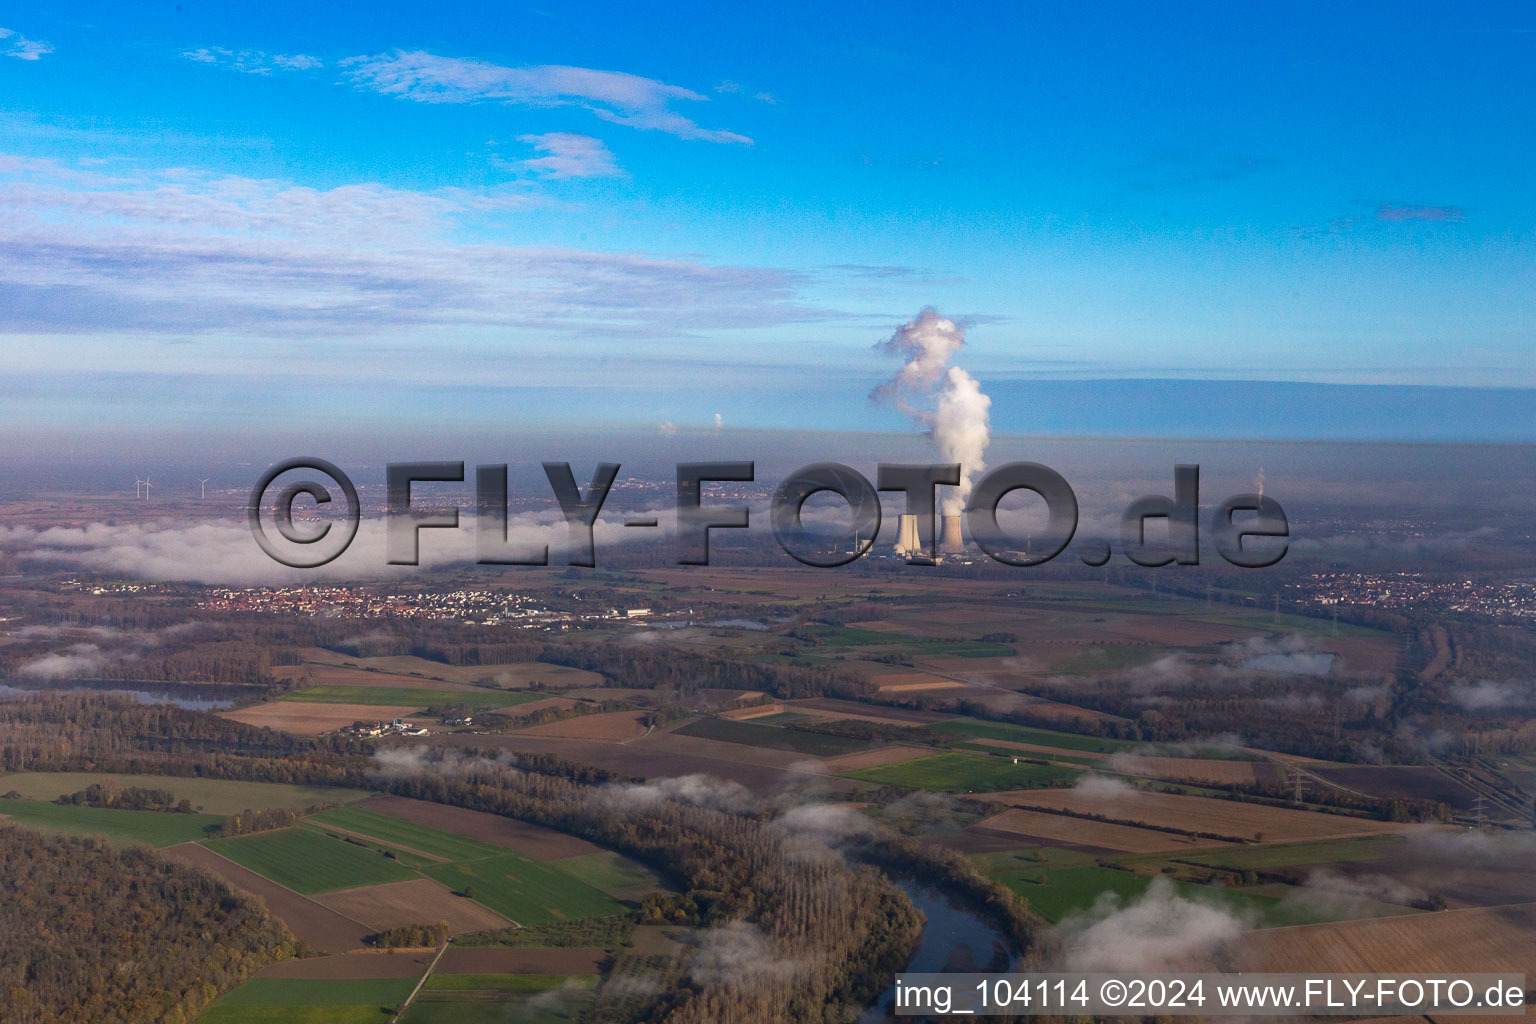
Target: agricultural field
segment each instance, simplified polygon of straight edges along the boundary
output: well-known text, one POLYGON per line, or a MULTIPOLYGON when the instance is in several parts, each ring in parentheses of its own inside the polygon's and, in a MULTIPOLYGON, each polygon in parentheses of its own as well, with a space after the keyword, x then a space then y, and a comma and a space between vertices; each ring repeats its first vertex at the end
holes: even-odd
POLYGON ((320 704, 297 701, 272 700, 244 708, 220 712, 221 717, 261 728, 268 728, 301 736, 317 736, 350 726, 359 721, 374 722, 408 717, 422 710, 418 705, 331 703, 320 704))
POLYGON ((1180 855, 1181 860, 1201 865, 1238 870, 1270 870, 1278 868, 1386 860, 1399 858, 1406 853, 1406 840, 1401 836, 1385 835, 1316 842, 1284 843, 1256 845, 1225 845, 1216 850, 1198 851, 1180 855))
POLYGON ((443 975, 433 974, 402 1019, 402 1024, 498 1024, 514 1020, 521 1024, 573 1024, 591 1004, 599 980, 592 976, 458 974, 443 975))
POLYGON ((1387 834, 1404 831, 1408 826, 1366 818, 1221 799, 1138 790, 1121 783, 1104 781, 1068 790, 1033 790, 994 794, 993 799, 1016 806, 1044 808, 1100 816, 1119 822, 1157 826, 1216 836, 1264 842, 1283 842, 1387 834))
POLYGON ((273 674, 278 678, 290 681, 295 686, 320 686, 411 688, 450 692, 471 688, 472 684, 414 675, 407 675, 349 667, 307 663, 299 666, 278 666, 273 668, 273 674))
POLYGON ((296 827, 241 837, 210 840, 205 845, 214 852, 304 896, 363 886, 410 880, 418 876, 411 869, 372 850, 351 844, 302 827, 296 827))
POLYGON ((347 889, 315 897, 317 902, 376 931, 442 921, 446 921, 449 936, 472 932, 504 928, 512 924, 507 919, 474 901, 457 897, 438 883, 426 878, 417 878, 413 880, 347 889))
POLYGON ((1016 725, 1008 723, 983 721, 969 718, 959 718, 927 726, 930 731, 944 735, 982 738, 1021 743, 1062 751, 1107 754, 1131 750, 1143 745, 1128 741, 1103 738, 1016 725))
POLYGON ((996 754, 1022 755, 1036 760, 1044 759, 1054 762, 1093 768, 1100 768, 1109 755, 1085 752, 1073 754, 1063 753, 1061 749, 1041 745, 986 738, 979 738, 974 740, 954 744, 954 749, 996 754))
POLYGON ((206 838, 224 822, 223 816, 210 814, 184 814, 156 811, 143 811, 54 804, 50 801, 0 799, 0 824, 13 823, 42 831, 87 836, 103 836, 117 843, 164 847, 206 838))
POLYGON ((1046 812, 1015 808, 982 821, 977 827, 1047 841, 1054 845, 1068 845, 1090 847, 1112 852, 1141 853, 1168 851, 1192 852, 1208 846, 1225 845, 1216 840, 1194 838, 1186 835, 1091 820, 1046 812))
POLYGON ((614 898, 622 900, 637 900, 645 894, 662 888, 655 874, 641 864, 612 851, 597 853, 556 861, 553 866, 614 898))
POLYGON ((200 1024, 382 1024, 409 995, 416 982, 410 979, 293 979, 257 978, 223 996, 199 1019, 200 1024))
POLYGON ((1165 653, 1167 649, 1147 644, 1106 643, 1085 645, 1069 656, 1054 662, 1050 667, 1051 673, 1076 674, 1096 674, 1122 671, 1139 666, 1165 653))
POLYGON ((882 707, 834 698, 811 698, 786 703, 786 709, 795 713, 822 718, 856 720, 907 727, 919 727, 949 720, 955 716, 942 713, 891 707, 882 707))
POLYGON ((1457 910, 1271 930, 1245 935, 1232 950, 1239 969, 1290 972, 1428 973, 1489 972, 1536 974, 1536 945, 1530 938, 1536 931, 1536 904, 1457 910))
POLYGON ((1014 764, 1007 758, 965 753, 943 753, 894 764, 862 769, 844 773, 844 777, 872 783, 944 792, 978 792, 1069 785, 1081 774, 1074 769, 1054 765, 1014 764))
POLYGON ((793 752, 818 757, 834 757, 866 750, 871 744, 867 741, 800 730, 793 728, 743 722, 720 718, 702 718, 672 730, 673 734, 793 752))
POLYGON ((234 814, 247 810, 280 808, 297 811, 363 799, 370 795, 366 791, 340 788, 226 780, 179 776, 114 774, 86 772, 26 772, 0 775, 0 793, 15 790, 28 800, 49 800, 99 784, 121 788, 134 787, 169 790, 177 800, 187 799, 198 811, 216 815, 234 814))
POLYGON ((1432 767, 1423 766, 1322 764, 1308 767, 1310 771, 1329 782, 1384 798, 1433 800, 1445 803, 1454 809, 1466 811, 1474 805, 1477 794, 1472 788, 1432 767))
POLYGON ((896 745, 878 748, 828 759, 823 762, 824 770, 834 774, 841 774, 863 769, 904 762, 931 755, 933 750, 926 748, 896 745))
MULTIPOLYGON (((601 686, 603 681, 600 674, 577 668, 540 662, 517 662, 505 664, 455 666, 410 655, 357 658, 317 648, 307 648, 300 651, 307 661, 411 677, 433 679, 460 684, 473 684, 488 680, 508 689, 525 689, 537 686, 548 689, 601 686)), ((310 672, 319 680, 319 671, 309 667, 310 672)))
POLYGON ((505 852, 502 848, 363 807, 350 806, 314 814, 307 820, 372 838, 393 847, 443 861, 485 859, 505 852))
POLYGON ((989 658, 1012 657, 1018 653, 1011 645, 964 639, 929 637, 846 626, 805 626, 800 632, 814 640, 810 653, 838 652, 864 647, 885 647, 920 656, 955 656, 967 658, 989 658))
POLYGON ((272 913, 296 936, 321 953, 337 954, 363 947, 366 936, 373 930, 366 926, 216 854, 200 844, 190 842, 165 849, 165 856, 180 863, 206 871, 223 878, 231 884, 262 899, 272 913))
POLYGON ((361 947, 366 934, 394 927, 446 920, 452 935, 625 913, 625 903, 666 887, 644 866, 576 838, 498 816, 393 797, 377 797, 360 806, 345 806, 318 813, 289 828, 239 837, 184 842, 167 852, 176 860, 212 871, 260 897, 293 932, 323 952, 336 953, 361 947))
POLYGON ((1030 908, 1054 924, 1073 913, 1082 913, 1091 909, 1102 894, 1110 893, 1125 902, 1145 893, 1152 879, 1148 876, 1098 866, 1092 856, 1056 850, 994 853, 983 857, 983 863, 990 876, 1005 884, 1029 904, 1030 908))
POLYGON ((378 796, 361 805, 358 809, 377 812, 385 816, 493 846, 500 850, 512 850, 539 861, 551 861, 601 852, 602 848, 580 838, 526 822, 493 814, 397 796, 378 796))
POLYGON ((1198 758, 1163 757, 1121 753, 1112 756, 1105 767, 1118 773, 1210 785, 1234 785, 1248 787, 1278 785, 1284 782, 1283 773, 1273 764, 1258 761, 1198 758))
POLYGON ((627 941, 641 930, 626 921, 623 927, 613 927, 614 919, 590 919, 582 923, 525 928, 512 933, 518 939, 535 945, 476 947, 453 945, 444 954, 438 966, 439 971, 449 974, 491 974, 594 975, 600 973, 604 962, 627 941), (610 948, 591 946, 556 946, 552 943, 568 941, 608 941, 610 948))
POLYGON ((1297 888, 1279 884, 1227 887, 1126 869, 1086 853, 1058 849, 995 852, 980 858, 988 873, 1028 901, 1031 907, 1054 925, 1072 915, 1088 913, 1107 894, 1124 906, 1145 894, 1155 879, 1162 878, 1182 898, 1220 909, 1239 918, 1250 929, 1284 928, 1355 917, 1386 917, 1414 914, 1409 908, 1365 899, 1326 900, 1298 898, 1297 888))
POLYGON ((371 706, 408 706, 418 708, 433 706, 466 706, 476 710, 502 708, 541 699, 542 694, 481 689, 443 690, 382 686, 359 686, 321 685, 283 693, 276 699, 280 701, 325 704, 336 703, 371 706))
POLYGON ((523 735, 619 742, 644 735, 648 729, 643 721, 644 713, 636 711, 618 711, 614 712, 577 716, 534 726, 521 730, 523 735))
POLYGON ((622 914, 625 908, 605 893, 561 871, 513 852, 501 852, 498 856, 470 861, 430 865, 422 872, 457 893, 462 893, 516 923, 525 925, 595 916, 622 914))

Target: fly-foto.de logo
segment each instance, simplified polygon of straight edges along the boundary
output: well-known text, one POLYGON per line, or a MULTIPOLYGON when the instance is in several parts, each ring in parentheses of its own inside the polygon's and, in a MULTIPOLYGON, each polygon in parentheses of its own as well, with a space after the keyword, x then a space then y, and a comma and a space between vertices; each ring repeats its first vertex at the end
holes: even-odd
MULTIPOLYGON (((1083 564, 1101 567, 1113 557, 1112 544, 1099 538, 1077 540, 1080 507, 1072 487, 1059 472, 1036 462, 1013 462, 993 469, 974 484, 962 509, 941 508, 937 488, 961 484, 961 464, 878 464, 875 482, 843 463, 815 463, 793 472, 776 487, 767 511, 773 535, 784 552, 804 565, 827 568, 845 565, 871 553, 882 524, 881 491, 905 496, 894 551, 910 565, 935 565, 966 550, 965 535, 983 553, 1001 564, 1024 567, 1046 564, 1071 548, 1083 564), (808 528, 803 516, 807 499, 826 491, 845 501, 852 518, 850 540, 830 545, 808 528), (1008 533, 998 519, 1002 501, 1017 490, 1031 492, 1045 504, 1047 523, 1024 538, 1008 533)), ((324 566, 341 555, 357 536, 362 511, 357 488, 345 471, 323 459, 301 456, 273 465, 253 486, 246 514, 256 543, 275 561, 297 569, 324 566), (310 515, 302 525, 295 520, 295 506, 329 511, 337 505, 337 491, 346 507, 332 522, 310 515), (329 485, 311 477, 316 472, 329 478, 329 485)), ((1200 469, 1196 464, 1174 467, 1172 495, 1152 494, 1131 501, 1119 518, 1119 547, 1124 556, 1139 566, 1199 565, 1201 549, 1200 469), (1147 527, 1157 521, 1167 528, 1158 538, 1147 527)), ((744 504, 704 503, 704 484, 756 482, 754 461, 678 463, 674 535, 678 565, 709 565, 711 530, 751 528, 751 509, 744 504)), ((460 530, 460 507, 424 507, 413 499, 412 484, 465 482, 464 462, 401 462, 386 465, 385 562, 398 566, 419 565, 423 530, 460 530)), ((1260 492, 1229 495, 1209 512, 1209 540, 1216 553, 1229 564, 1250 569, 1274 565, 1286 554, 1291 528, 1280 503, 1260 492)), ((510 538, 507 464, 475 466, 474 534, 475 562, 488 565, 549 565, 549 546, 510 538)), ((566 565, 596 566, 594 528, 621 466, 601 462, 583 491, 567 462, 544 462, 543 470, 569 529, 566 565)), ((653 514, 628 514, 622 521, 625 528, 658 528, 661 520, 653 514)))

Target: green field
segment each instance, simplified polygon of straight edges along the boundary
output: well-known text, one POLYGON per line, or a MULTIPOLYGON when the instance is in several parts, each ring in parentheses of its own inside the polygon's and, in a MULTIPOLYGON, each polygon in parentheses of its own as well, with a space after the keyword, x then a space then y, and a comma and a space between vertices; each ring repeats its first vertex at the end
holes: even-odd
POLYGON ((1000 722, 991 722, 968 718, 959 718, 926 726, 929 731, 947 735, 977 737, 1044 746, 1070 751, 1098 753, 1111 753, 1132 748, 1143 748, 1148 745, 1131 741, 1111 739, 1023 726, 1000 722))
MULTIPOLYGON (((1020 851, 990 854, 984 858, 989 874, 1028 901, 1032 909, 1055 925, 1070 915, 1090 911, 1102 894, 1114 894, 1122 906, 1144 894, 1157 876, 1097 865, 1094 855, 1054 849, 1042 851, 1020 851)), ((1269 891, 1257 892, 1247 889, 1229 889, 1170 880, 1177 892, 1183 898, 1216 905, 1252 919, 1255 925, 1272 926, 1315 922, 1320 918, 1300 915, 1281 905, 1281 900, 1269 891)))
POLYGON ((419 854, 366 837, 354 835, 337 828, 321 824, 306 818, 298 824, 301 828, 360 849, 366 849, 376 855, 384 856, 406 867, 417 870, 430 864, 438 862, 437 858, 419 854))
POLYGON ((50 802, 0 799, 0 821, 9 821, 42 831, 91 836, 103 836, 115 842, 163 847, 204 839, 225 820, 222 816, 209 814, 187 814, 57 805, 50 802))
POLYGON ((517 923, 525 925, 565 919, 622 914, 625 908, 604 893, 554 868, 513 852, 503 851, 499 856, 460 863, 436 864, 425 867, 423 873, 457 892, 472 889, 474 899, 517 923))
POLYGON ((489 991, 534 992, 563 987, 574 989, 594 989, 601 979, 596 975, 495 974, 435 974, 427 979, 423 989, 437 991, 489 991))
POLYGON ((363 1024, 387 1024, 396 1009, 409 995, 415 984, 415 979, 361 980, 263 979, 257 978, 223 996, 199 1020, 200 1024, 363 1024))
POLYGON ((311 807, 356 801, 371 795, 364 790, 158 775, 133 775, 90 772, 25 772, 0 775, 0 793, 15 790, 27 799, 48 800, 85 789, 92 784, 114 785, 120 788, 132 786, 169 790, 178 799, 188 799, 198 810, 213 814, 226 815, 248 810, 279 808, 301 811, 311 807))
POLYGON ((1001 754, 1016 754, 1022 757, 1047 760, 1077 765, 1092 768, 1100 764, 1098 760, 1084 756, 1050 752, 1013 751, 983 742, 979 741, 956 743, 952 749, 970 751, 994 755, 1001 754))
POLYGON ((966 792, 1037 788, 1072 783, 1081 773, 1075 769, 1053 765, 1013 764, 1009 758, 963 753, 945 753, 900 763, 868 768, 846 773, 845 777, 878 784, 947 792, 966 792))
POLYGON ((676 734, 795 752, 811 756, 830 757, 868 749, 872 744, 868 741, 785 728, 718 718, 702 718, 675 730, 676 734))
POLYGON ((499 856, 507 852, 502 848, 403 820, 392 816, 356 807, 344 807, 312 815, 308 820, 369 836, 383 843, 398 846, 453 861, 467 861, 499 856))
POLYGON ((478 689, 473 690, 453 691, 411 688, 407 687, 323 685, 282 693, 278 700, 317 703, 410 707, 449 706, 464 706, 476 709, 501 708, 525 703, 544 698, 546 694, 478 689))
POLYGON ((1031 854, 1010 852, 988 855, 985 860, 989 874, 1028 901, 1031 908, 1053 924, 1058 923, 1071 913, 1090 910, 1101 893, 1114 893, 1124 901, 1140 896, 1150 884, 1152 876, 1098 867, 1091 855, 1071 855, 1066 851, 1051 851, 1057 854, 1048 861, 1031 860, 1031 854))
POLYGON ((207 841, 208 848, 275 882, 302 894, 309 895, 368 885, 412 880, 418 875, 407 867, 376 852, 303 828, 290 828, 256 835, 207 841))
POLYGON ((553 866, 573 877, 610 895, 643 888, 661 888, 658 878, 643 866, 611 851, 568 858, 553 862, 553 866))
POLYGON ((1107 644, 1091 644, 1070 658, 1051 666, 1051 673, 1079 674, 1121 671, 1144 664, 1154 658, 1165 655, 1172 649, 1143 644, 1107 644))

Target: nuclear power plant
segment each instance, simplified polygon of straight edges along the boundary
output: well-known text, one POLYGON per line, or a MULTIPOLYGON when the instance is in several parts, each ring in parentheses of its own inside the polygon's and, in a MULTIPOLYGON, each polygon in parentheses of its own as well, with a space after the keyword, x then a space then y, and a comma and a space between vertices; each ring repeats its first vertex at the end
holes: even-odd
POLYGON ((963 552, 964 546, 962 535, 960 515, 945 515, 942 519, 942 527, 939 542, 939 554, 958 554, 963 552))
MULTIPOLYGON (((927 555, 920 537, 916 515, 903 514, 899 518, 897 539, 894 550, 897 555, 905 558, 914 555, 927 555)), ((944 515, 940 522, 938 553, 942 555, 957 555, 965 552, 960 515, 944 515)))

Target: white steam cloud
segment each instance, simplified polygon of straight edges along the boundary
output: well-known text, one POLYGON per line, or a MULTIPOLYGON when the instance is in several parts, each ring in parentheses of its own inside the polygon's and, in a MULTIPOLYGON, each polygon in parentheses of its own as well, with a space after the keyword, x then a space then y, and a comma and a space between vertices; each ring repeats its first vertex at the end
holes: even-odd
POLYGON ((961 515, 971 490, 973 478, 985 468, 983 457, 990 441, 989 398, 970 374, 950 362, 964 344, 965 330, 928 306, 912 321, 901 326, 890 338, 875 347, 883 353, 902 357, 907 361, 891 380, 872 391, 871 399, 887 402, 928 429, 944 461, 961 464, 961 478, 957 494, 944 500, 943 515, 961 515))

